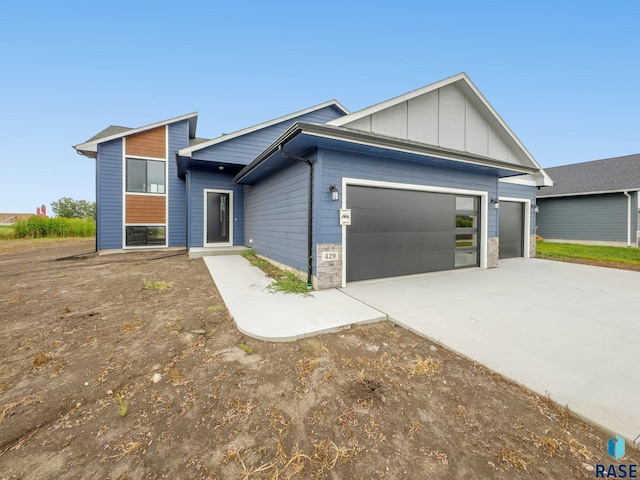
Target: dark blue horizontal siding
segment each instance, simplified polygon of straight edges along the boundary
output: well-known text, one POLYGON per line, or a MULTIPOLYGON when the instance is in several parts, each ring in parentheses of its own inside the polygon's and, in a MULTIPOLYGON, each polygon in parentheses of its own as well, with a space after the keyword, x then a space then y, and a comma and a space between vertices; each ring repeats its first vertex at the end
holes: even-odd
POLYGON ((557 239, 626 242, 627 238, 627 198, 621 193, 609 194, 548 198, 537 198, 537 204, 540 210, 537 216, 538 228, 537 233, 543 237, 557 239))
POLYGON ((122 248, 123 202, 122 157, 123 153, 122 144, 122 138, 98 145, 97 178, 97 246, 98 250, 122 248))
POLYGON ((311 123, 324 123, 344 115, 341 110, 331 106, 309 113, 233 139, 212 146, 193 153, 192 159, 246 165, 250 163, 292 125, 297 121, 311 123))
POLYGON ((249 239, 253 240, 252 246, 257 253, 305 272, 307 268, 307 228, 308 166, 295 162, 275 174, 268 177, 258 184, 245 186, 245 244, 250 246, 249 239))
POLYGON ((168 199, 169 203, 168 214, 169 215, 168 222, 169 246, 174 247, 182 247, 186 245, 186 227, 187 223, 186 200, 186 184, 185 180, 178 177, 177 170, 177 165, 174 152, 186 147, 189 145, 189 123, 187 119, 186 120, 169 125, 168 172, 168 199))
MULTIPOLYGON (((513 198, 526 199, 530 200, 531 205, 535 205, 536 187, 523 185, 512 184, 501 182, 499 185, 499 197, 509 197, 513 198)), ((535 212, 531 211, 531 217, 530 234, 536 234, 536 216, 535 212)))
POLYGON ((231 183, 234 175, 222 172, 192 169, 187 173, 189 196, 189 247, 204 247, 204 189, 233 190, 233 216, 230 220, 233 224, 233 245, 242 245, 244 240, 244 189, 242 185, 238 185, 231 183))
MULTIPOLYGON (((341 243, 341 229, 338 218, 341 202, 332 202, 329 191, 330 185, 335 184, 341 190, 343 177, 380 181, 481 191, 488 192, 489 198, 496 198, 497 179, 495 175, 472 172, 457 168, 451 168, 400 161, 377 156, 325 149, 319 149, 318 156, 322 179, 315 182, 319 193, 315 196, 322 206, 322 212, 318 219, 320 223, 316 238, 317 243, 341 243)), ((497 212, 493 209, 488 210, 488 237, 497 236, 497 212)))

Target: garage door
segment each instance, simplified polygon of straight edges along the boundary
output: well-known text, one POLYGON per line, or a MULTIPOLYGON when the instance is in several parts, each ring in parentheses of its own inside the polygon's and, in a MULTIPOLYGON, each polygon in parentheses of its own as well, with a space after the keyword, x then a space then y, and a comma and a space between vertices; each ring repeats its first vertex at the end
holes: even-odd
POLYGON ((499 226, 499 259, 522 257, 524 253, 524 203, 516 202, 500 201, 499 226))
POLYGON ((478 197, 439 193, 360 186, 347 186, 347 208, 351 209, 351 225, 346 227, 346 271, 347 281, 353 281, 431 272, 478 265, 479 259, 478 211, 479 201, 478 197))

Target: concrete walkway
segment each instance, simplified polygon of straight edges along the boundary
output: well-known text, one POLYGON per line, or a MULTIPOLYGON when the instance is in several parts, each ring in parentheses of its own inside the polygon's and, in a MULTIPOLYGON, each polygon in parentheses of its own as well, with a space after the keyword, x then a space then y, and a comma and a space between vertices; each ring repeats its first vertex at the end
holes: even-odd
POLYGON ((265 275, 261 270, 253 266, 240 255, 204 257, 204 260, 229 311, 240 331, 252 337, 272 342, 291 341, 304 337, 337 330, 353 324, 379 321, 388 319, 385 314, 336 289, 317 291, 305 295, 276 292, 269 288, 273 280, 265 275))
POLYGON ((631 443, 640 432, 640 273, 533 259, 501 260, 499 268, 487 270, 469 269, 351 284, 345 289, 314 292, 309 296, 274 293, 268 288, 272 281, 239 255, 204 258, 205 262, 239 330, 253 337, 269 341, 289 341, 359 323, 388 319, 452 349, 523 385, 541 395, 549 394, 553 400, 591 421, 623 436, 631 443))

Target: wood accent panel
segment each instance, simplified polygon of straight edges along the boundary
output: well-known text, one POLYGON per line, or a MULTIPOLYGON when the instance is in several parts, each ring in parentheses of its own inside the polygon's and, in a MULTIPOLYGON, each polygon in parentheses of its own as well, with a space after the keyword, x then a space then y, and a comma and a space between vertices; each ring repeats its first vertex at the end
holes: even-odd
POLYGON ((166 158, 166 144, 165 127, 163 126, 150 130, 132 135, 126 137, 126 155, 132 155, 157 158, 166 158))
POLYGON ((126 195, 126 223, 147 224, 159 224, 166 223, 166 196, 144 195, 126 195))

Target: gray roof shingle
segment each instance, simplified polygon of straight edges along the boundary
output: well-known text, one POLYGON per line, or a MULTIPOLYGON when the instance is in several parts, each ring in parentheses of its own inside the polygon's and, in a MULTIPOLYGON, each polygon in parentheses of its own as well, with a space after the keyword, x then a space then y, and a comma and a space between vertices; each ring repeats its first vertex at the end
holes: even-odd
POLYGON ((640 190, 640 154, 624 156, 549 168, 544 169, 554 182, 554 186, 541 188, 538 192, 538 197, 543 198, 549 196, 574 195, 587 193, 613 191, 634 190, 640 190))
POLYGON ((111 125, 106 128, 95 135, 86 141, 85 143, 113 135, 119 134, 127 131, 133 128, 111 125))

